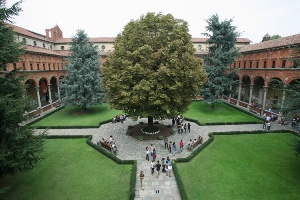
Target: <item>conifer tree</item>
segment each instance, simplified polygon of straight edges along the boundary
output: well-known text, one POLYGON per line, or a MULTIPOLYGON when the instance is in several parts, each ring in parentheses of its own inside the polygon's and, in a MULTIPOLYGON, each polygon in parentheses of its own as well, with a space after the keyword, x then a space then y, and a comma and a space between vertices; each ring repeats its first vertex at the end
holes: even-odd
POLYGON ((99 52, 97 48, 93 43, 89 42, 87 35, 83 30, 78 30, 76 34, 72 39, 70 50, 71 54, 67 61, 70 62, 66 65, 66 69, 68 73, 67 77, 62 85, 63 95, 62 101, 68 106, 74 106, 81 107, 85 110, 90 107, 96 105, 103 103, 104 98, 104 94, 103 90, 101 86, 102 80, 102 75, 100 69, 100 59, 99 52))
POLYGON ((186 112, 192 99, 198 92, 201 85, 206 81, 207 75, 200 65, 200 61, 195 57, 195 50, 191 41, 191 36, 188 32, 188 24, 184 20, 176 19, 170 14, 165 15, 152 13, 148 13, 134 21, 129 22, 121 33, 116 37, 114 46, 115 48, 113 54, 108 57, 103 67, 105 77, 104 80, 105 93, 107 102, 115 109, 123 110, 131 116, 137 116, 148 117, 148 126, 152 127, 154 119, 161 117, 166 117, 170 114, 173 115, 186 112))
POLYGON ((206 33, 202 34, 209 38, 206 43, 209 45, 209 51, 208 55, 204 59, 206 65, 205 69, 208 75, 208 82, 202 87, 200 92, 205 103, 209 104, 213 110, 216 103, 222 103, 221 95, 222 95, 224 91, 230 91, 230 86, 237 82, 234 78, 234 76, 236 73, 234 70, 229 73, 225 73, 226 69, 228 69, 230 64, 233 63, 237 56, 239 56, 239 49, 235 48, 236 39, 240 34, 236 31, 236 27, 232 25, 232 19, 228 20, 220 21, 218 14, 210 16, 212 17, 207 20, 206 33))
MULTIPOLYGON (((4 72, 4 76, 0 75, 0 87, 1 85, 0 94, 0 177, 9 174, 13 174, 19 171, 25 171, 33 168, 33 164, 42 158, 40 153, 43 151, 44 139, 44 135, 34 136, 34 132, 32 128, 20 125, 24 119, 23 115, 29 104, 29 98, 24 94, 25 88, 23 82, 25 75, 17 76, 18 69, 14 69, 9 72, 4 72)), ((15 43, 15 34, 10 26, 9 26, 4 22, 12 22, 11 18, 16 15, 21 11, 20 5, 21 1, 17 2, 10 8, 6 8, 6 1, 0 0, 0 71, 6 71, 7 64, 18 62, 20 55, 24 53, 24 49, 21 48, 21 43, 15 43)))

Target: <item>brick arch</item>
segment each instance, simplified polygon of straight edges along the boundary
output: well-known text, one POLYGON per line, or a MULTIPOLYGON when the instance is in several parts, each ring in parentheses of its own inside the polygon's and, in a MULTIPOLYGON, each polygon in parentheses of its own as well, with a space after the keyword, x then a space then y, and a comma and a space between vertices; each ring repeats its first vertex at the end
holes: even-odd
POLYGON ((282 82, 284 82, 281 78, 274 76, 272 77, 267 80, 267 84, 265 85, 269 86, 270 85, 270 81, 273 79, 278 79, 282 82))
POLYGON ((298 78, 294 78, 292 79, 287 81, 286 84, 290 84, 294 81, 300 81, 300 79, 298 78))
POLYGON ((252 82, 251 78, 248 74, 244 74, 242 75, 240 80, 241 80, 242 83, 245 78, 246 80, 248 76, 249 79, 251 84, 252 82))
POLYGON ((37 86, 37 82, 33 79, 30 78, 28 79, 22 83, 26 84, 26 82, 31 80, 34 84, 35 88, 37 86))
POLYGON ((264 86, 266 86, 266 81, 263 77, 259 75, 255 75, 253 78, 253 84, 255 84, 255 81, 259 78, 263 79, 264 83, 264 86))

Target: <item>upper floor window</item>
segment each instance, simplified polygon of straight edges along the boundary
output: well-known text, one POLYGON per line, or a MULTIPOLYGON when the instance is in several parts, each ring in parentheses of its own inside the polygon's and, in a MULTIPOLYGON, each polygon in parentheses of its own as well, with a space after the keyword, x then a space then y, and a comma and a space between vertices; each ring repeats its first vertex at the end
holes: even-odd
POLYGON ((236 63, 234 63, 234 68, 236 68, 236 63))
POLYGON ((40 70, 39 65, 38 63, 37 66, 37 70, 40 70))
POLYGON ((43 45, 44 49, 46 46, 44 42, 43 45))
POLYGON ((45 70, 45 64, 43 64, 43 70, 45 70))
POLYGON ((13 67, 15 71, 17 67, 15 62, 14 64, 13 62, 13 67))
POLYGON ((250 68, 252 68, 252 62, 250 62, 250 68))
POLYGON ((50 49, 52 49, 52 45, 50 45, 50 49))
POLYGON ((282 63, 282 68, 285 68, 286 66, 286 60, 283 60, 282 63))
POLYGON ((26 70, 25 65, 25 63, 22 63, 23 70, 26 70))
POLYGON ((259 66, 259 62, 256 62, 256 68, 260 67, 259 66))
POLYGON ((102 45, 101 49, 102 48, 103 51, 105 49, 105 45, 102 45))
POLYGON ((30 70, 33 70, 33 66, 31 62, 30 65, 30 70))
POLYGON ((22 40, 25 45, 26 43, 26 38, 23 38, 22 40))
POLYGON ((48 70, 50 70, 50 64, 48 64, 48 70))
POLYGON ((239 61, 239 66, 238 66, 240 69, 240 64, 241 64, 239 61))
POLYGON ((198 50, 201 50, 202 48, 202 46, 200 45, 198 45, 198 50))
POLYGON ((296 68, 300 66, 300 64, 299 60, 294 60, 293 67, 294 68, 296 68))
POLYGON ((33 41, 34 46, 37 46, 37 42, 35 41, 33 41))
POLYGON ((272 68, 275 68, 276 62, 277 61, 272 61, 272 68))
POLYGON ((264 68, 266 68, 267 64, 266 60, 265 62, 264 60, 264 68))
POLYGON ((64 50, 64 46, 61 46, 61 50, 64 50))
POLYGON ((244 68, 246 68, 246 62, 244 62, 244 68))

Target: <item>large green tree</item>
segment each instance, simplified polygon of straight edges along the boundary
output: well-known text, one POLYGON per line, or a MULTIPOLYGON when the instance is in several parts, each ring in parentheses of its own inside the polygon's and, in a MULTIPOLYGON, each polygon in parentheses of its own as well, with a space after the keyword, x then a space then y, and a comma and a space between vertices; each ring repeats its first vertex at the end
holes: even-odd
POLYGON ((17 63, 20 55, 24 53, 24 49, 21 48, 21 44, 15 42, 15 35, 11 27, 10 27, 4 22, 11 22, 11 18, 16 15, 21 11, 20 5, 21 1, 16 3, 11 7, 7 9, 5 0, 0 0, 0 68, 2 75, 0 75, 0 87, 1 85, 0 93, 0 177, 7 174, 13 174, 17 172, 32 169, 34 163, 41 159, 40 153, 43 151, 44 135, 34 136, 34 132, 32 128, 20 125, 24 119, 23 115, 28 105, 29 101, 24 92, 26 90, 24 84, 23 84, 25 76, 17 76, 18 69, 13 69, 12 71, 6 72, 6 65, 9 63, 17 63))
POLYGON ((277 34, 272 36, 271 37, 270 39, 272 40, 281 38, 281 36, 277 34))
POLYGON ((234 78, 237 72, 234 70, 228 73, 225 72, 229 67, 231 63, 233 63, 237 56, 239 56, 239 49, 235 47, 236 41, 240 34, 235 26, 232 25, 232 19, 228 20, 220 21, 219 16, 215 14, 205 21, 209 24, 205 27, 207 32, 202 34, 209 38, 206 42, 209 47, 209 51, 208 55, 204 58, 205 64, 205 69, 208 75, 208 82, 202 86, 201 91, 200 91, 205 103, 209 104, 213 110, 216 103, 222 103, 221 95, 226 91, 230 91, 230 86, 237 82, 234 78))
POLYGON ((93 43, 89 42, 87 35, 83 30, 78 30, 76 34, 72 39, 71 47, 69 49, 71 53, 68 59, 68 63, 65 69, 67 70, 68 74, 62 85, 63 95, 62 101, 68 106, 74 106, 81 107, 85 110, 90 107, 96 105, 103 103, 104 97, 104 93, 101 85, 102 81, 102 74, 100 70, 100 58, 98 48, 93 43))
POLYGON ((153 126, 153 119, 186 112, 190 103, 195 94, 199 93, 199 87, 206 82, 207 76, 204 70, 200 65, 200 61, 195 57, 195 50, 191 41, 191 36, 188 32, 188 24, 184 20, 176 19, 170 14, 165 15, 152 13, 147 13, 146 15, 130 22, 125 26, 123 32, 118 35, 115 40, 113 53, 109 55, 103 67, 104 75, 104 83, 106 99, 111 107, 122 110, 132 116, 137 116, 148 117, 148 126, 153 126))

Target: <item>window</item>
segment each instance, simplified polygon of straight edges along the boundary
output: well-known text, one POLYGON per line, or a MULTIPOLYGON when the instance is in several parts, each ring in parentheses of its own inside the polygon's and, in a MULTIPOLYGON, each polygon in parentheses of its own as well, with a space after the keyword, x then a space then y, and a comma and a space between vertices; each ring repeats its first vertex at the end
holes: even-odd
POLYGON ((45 64, 43 64, 43 70, 45 70, 45 64))
POLYGON ((241 64, 239 61, 239 66, 238 66, 240 69, 240 64, 241 64))
POLYGON ((236 68, 236 63, 234 63, 234 68, 236 68))
POLYGON ((43 45, 44 49, 46 45, 45 44, 44 42, 43 45))
POLYGON ((198 50, 201 50, 202 48, 202 46, 200 45, 198 45, 198 50))
POLYGON ((259 66, 259 62, 256 62, 256 68, 260 67, 259 66))
POLYGON ((23 38, 22 40, 25 45, 26 43, 26 38, 23 38))
POLYGON ((103 51, 105 49, 105 45, 102 45, 101 49, 102 48, 103 51))
POLYGON ((246 68, 246 62, 244 62, 244 68, 246 68))
POLYGON ((25 65, 25 63, 22 63, 22 66, 23 70, 26 70, 25 65))
POLYGON ((265 60, 264 62, 264 68, 266 68, 266 66, 267 62, 265 60))
POLYGON ((37 46, 37 42, 35 41, 33 41, 34 46, 37 46))
POLYGON ((285 68, 286 66, 286 60, 283 60, 282 63, 282 68, 285 68))
POLYGON ((50 45, 50 49, 52 49, 52 45, 50 45))
POLYGON ((294 68, 300 67, 299 66, 299 60, 294 60, 293 67, 294 68))
POLYGON ((39 64, 37 64, 37 70, 41 70, 39 68, 39 64))
POLYGON ((64 46, 61 46, 61 50, 64 50, 64 46))
POLYGON ((13 69, 16 70, 17 66, 16 68, 16 63, 13 63, 13 69))
POLYGON ((50 71, 50 64, 48 64, 48 68, 50 71))
POLYGON ((55 64, 53 62, 53 69, 55 69, 55 64))
POLYGON ((272 68, 275 68, 276 61, 272 61, 272 68))
POLYGON ((30 65, 30 70, 33 70, 33 67, 31 62, 30 65))
POLYGON ((250 68, 252 68, 252 62, 250 62, 250 68))

